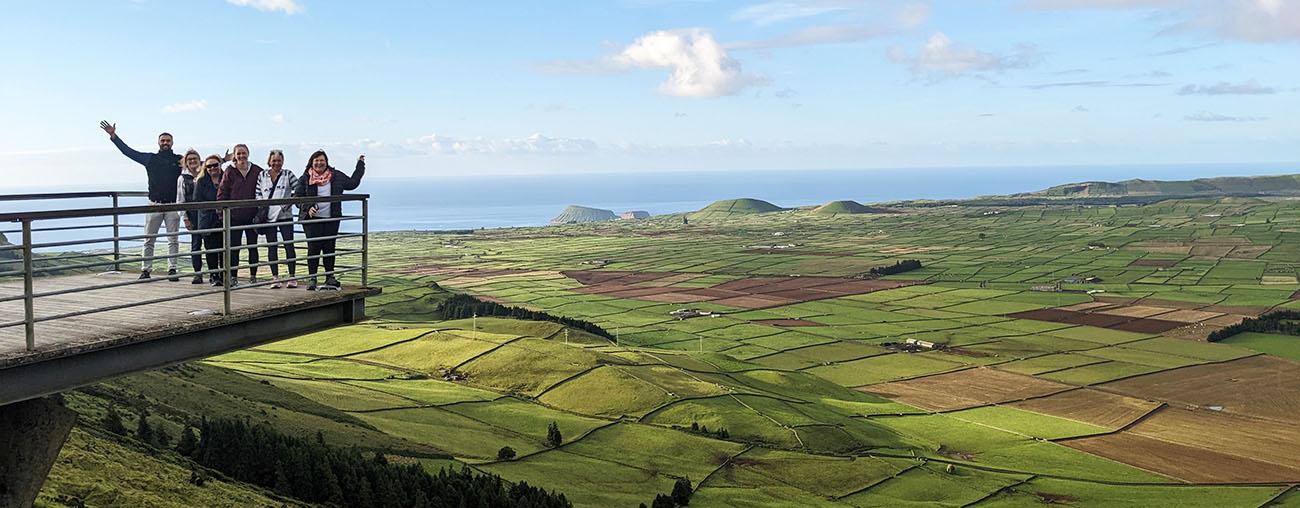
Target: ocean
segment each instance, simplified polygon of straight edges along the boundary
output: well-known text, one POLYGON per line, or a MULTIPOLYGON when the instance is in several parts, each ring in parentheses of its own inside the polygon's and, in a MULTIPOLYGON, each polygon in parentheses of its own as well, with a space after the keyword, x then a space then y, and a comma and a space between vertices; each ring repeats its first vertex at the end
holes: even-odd
MULTIPOLYGON (((1117 166, 1074 166, 895 169, 609 173, 509 176, 448 176, 408 178, 382 177, 384 168, 375 166, 357 192, 370 194, 371 231, 497 228, 544 225, 571 203, 621 212, 635 210, 658 214, 693 211, 719 199, 747 197, 762 199, 784 207, 822 204, 831 200, 850 199, 865 203, 911 199, 950 199, 1033 191, 1069 182, 1093 180, 1115 181, 1133 178, 1179 180, 1218 176, 1240 176, 1295 173, 1296 164, 1204 164, 1117 166)), ((7 212, 54 208, 107 207, 107 198, 37 202, 0 201, 0 209, 7 212)), ((97 190, 80 186, 48 186, 2 190, 3 194, 97 190)), ((37 243, 87 237, 84 231, 54 231, 37 234, 37 243)), ((17 224, 1 226, 12 241, 17 224)), ((50 221, 45 226, 62 226, 85 221, 50 221)), ((140 218, 124 217, 123 223, 143 223, 140 218)), ((122 205, 143 204, 142 200, 125 200, 122 205)), ((143 176, 134 189, 144 189, 143 176)))

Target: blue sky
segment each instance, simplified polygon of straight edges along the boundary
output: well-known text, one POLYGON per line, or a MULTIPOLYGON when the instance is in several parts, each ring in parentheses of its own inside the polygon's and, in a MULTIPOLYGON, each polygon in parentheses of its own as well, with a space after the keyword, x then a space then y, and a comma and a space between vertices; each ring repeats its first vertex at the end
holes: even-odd
POLYGON ((177 147, 215 153, 236 142, 249 143, 257 161, 271 148, 287 149, 291 169, 305 153, 323 146, 339 161, 366 152, 376 174, 396 176, 584 172, 1143 164, 1300 161, 1300 3, 1289 0, 865 0, 530 2, 367 2, 308 0, 73 1, 59 7, 43 2, 9 3, 0 22, 0 46, 7 75, 0 83, 0 162, 10 175, 0 187, 134 182, 138 168, 115 153, 96 123, 107 118, 136 149, 150 149, 159 131, 175 133, 177 147))

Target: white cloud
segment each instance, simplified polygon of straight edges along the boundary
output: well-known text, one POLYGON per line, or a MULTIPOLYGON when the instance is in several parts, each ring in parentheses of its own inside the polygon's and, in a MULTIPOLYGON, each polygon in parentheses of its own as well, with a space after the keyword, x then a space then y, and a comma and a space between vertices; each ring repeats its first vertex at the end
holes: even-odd
POLYGON ((539 67, 542 72, 569 74, 605 74, 626 72, 635 69, 665 69, 670 71, 668 79, 660 85, 659 90, 664 95, 686 97, 712 98, 733 95, 750 86, 767 84, 766 77, 746 74, 742 71, 741 64, 729 55, 726 48, 719 44, 708 30, 696 28, 650 32, 625 47, 617 54, 593 60, 561 60, 544 63, 539 67))
POLYGON ((1025 8, 1039 10, 1063 10, 1086 9, 1121 9, 1154 8, 1177 6, 1186 3, 1186 0, 1025 0, 1020 5, 1025 8))
POLYGON ((1261 43, 1300 41, 1300 2, 1293 0, 1214 0, 1208 2, 1199 12, 1176 28, 1213 33, 1222 38, 1261 43))
POLYGON ((609 60, 616 65, 626 68, 655 69, 666 69, 670 71, 668 80, 660 84, 659 91, 663 94, 672 96, 709 98, 733 95, 749 86, 766 83, 765 78, 744 74, 740 63, 729 56, 726 50, 716 41, 711 33, 702 29, 682 29, 655 32, 642 36, 609 60))
POLYGON ((1179 95, 1265 95, 1274 94, 1277 92, 1275 88, 1263 86, 1253 80, 1238 84, 1234 84, 1227 82, 1221 82, 1211 85, 1186 85, 1179 90, 1179 95))
POLYGON ((908 65, 914 76, 936 80, 990 72, 999 72, 1010 69, 1027 67, 1037 62, 1039 54, 1030 47, 1020 46, 1011 55, 1002 55, 986 52, 973 48, 955 45, 943 32, 938 32, 931 36, 916 54, 910 54, 901 48, 895 47, 888 51, 888 58, 895 63, 908 65))
POLYGON ((1021 5, 1027 8, 1042 10, 1113 9, 1155 9, 1166 13, 1181 21, 1170 27, 1170 31, 1189 31, 1207 33, 1225 39, 1262 43, 1284 42, 1300 40, 1300 2, 1293 0, 1025 0, 1021 5))
POLYGON ((162 113, 180 113, 187 112, 202 111, 207 109, 207 101, 203 99, 199 99, 186 102, 181 102, 168 105, 162 108, 162 113))
POLYGON ((532 154, 581 154, 595 151, 598 147, 594 141, 582 138, 555 138, 535 133, 524 138, 505 138, 491 139, 482 137, 463 139, 459 139, 437 134, 431 134, 418 139, 416 143, 436 154, 464 155, 483 154, 525 155, 532 154))
POLYGON ((296 0, 225 0, 230 4, 243 7, 252 7, 261 11, 268 11, 272 12, 279 11, 291 15, 304 11, 302 7, 296 0))
POLYGON ((1183 118, 1187 121, 1208 122, 1253 122, 1267 120, 1267 117, 1247 116, 1231 116, 1207 112, 1201 112, 1192 115, 1188 115, 1183 118))
MULTIPOLYGON (((727 49, 761 49, 855 42, 895 34, 920 25, 929 17, 930 9, 928 4, 921 2, 910 2, 901 5, 886 19, 870 23, 840 24, 828 24, 809 26, 787 33, 764 39, 733 42, 726 45, 727 49)), ((877 8, 873 13, 884 9, 877 8)))
POLYGON ((741 9, 733 14, 732 19, 740 21, 748 21, 760 26, 796 19, 818 16, 824 14, 843 11, 856 8, 863 3, 859 1, 829 0, 786 0, 784 1, 771 1, 752 5, 741 9))
POLYGON ((280 113, 277 113, 270 116, 269 119, 271 122, 277 125, 283 125, 287 120, 284 114, 280 113))

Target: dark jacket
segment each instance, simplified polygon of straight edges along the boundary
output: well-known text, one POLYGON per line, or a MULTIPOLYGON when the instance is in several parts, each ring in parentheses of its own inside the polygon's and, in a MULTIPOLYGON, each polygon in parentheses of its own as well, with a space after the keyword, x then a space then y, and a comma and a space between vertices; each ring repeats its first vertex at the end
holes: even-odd
MULTIPOLYGON (((247 175, 243 175, 232 165, 226 167, 218 191, 217 200, 252 200, 257 198, 256 190, 258 180, 263 169, 257 165, 250 163, 250 168, 247 175)), ((246 207, 231 209, 231 225, 243 225, 252 224, 258 213, 258 207, 246 207)))
POLYGON ((147 153, 139 152, 129 147, 118 136, 113 136, 111 140, 123 154, 145 167, 148 181, 148 198, 151 202, 160 203, 175 203, 177 190, 177 179, 182 170, 180 164, 181 156, 172 152, 147 153))
MULTIPOLYGON (((331 190, 330 195, 334 196, 341 195, 346 191, 353 190, 358 187, 365 173, 365 161, 358 160, 354 173, 350 176, 336 169, 330 169, 333 173, 331 177, 331 190)), ((298 179, 293 193, 293 197, 316 197, 318 190, 317 186, 309 184, 311 170, 307 169, 298 179)), ((299 220, 309 220, 308 210, 314 205, 311 203, 299 203, 299 220)), ((336 211, 332 216, 337 217, 341 215, 336 211)), ((335 206, 333 210, 339 210, 340 206, 335 206)), ((337 201, 334 205, 341 205, 337 201)))
MULTIPOLYGON (((181 175, 178 179, 177 184, 178 192, 176 198, 176 203, 186 203, 191 202, 195 187, 195 178, 187 171, 182 171, 181 175)), ((185 217, 193 224, 197 227, 198 221, 198 214, 197 210, 189 210, 183 212, 185 217)))
MULTIPOLYGON (((209 175, 205 176, 196 180, 193 193, 191 196, 191 201, 196 202, 203 202, 216 201, 218 189, 218 182, 214 182, 209 175)), ((199 229, 203 229, 222 228, 222 223, 221 215, 218 209, 204 209, 199 212, 197 225, 199 229)), ((220 234, 220 232, 216 232, 211 234, 220 234)))

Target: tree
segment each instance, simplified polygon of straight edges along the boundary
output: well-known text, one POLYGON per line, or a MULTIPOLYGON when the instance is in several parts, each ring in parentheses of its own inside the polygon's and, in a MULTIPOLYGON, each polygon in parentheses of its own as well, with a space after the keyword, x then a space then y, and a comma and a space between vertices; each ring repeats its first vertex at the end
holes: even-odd
POLYGON ((663 494, 657 494, 650 508, 676 508, 676 504, 671 496, 663 494))
POLYGON ((497 454, 497 460, 513 460, 516 456, 516 452, 512 447, 506 446, 500 449, 497 454))
POLYGON ((687 478, 678 478, 675 482, 671 494, 672 500, 681 506, 687 506, 693 493, 693 491, 690 480, 687 478))
POLYGON ((187 425, 182 432, 175 449, 177 453, 187 457, 192 457, 197 448, 198 441, 193 429, 191 426, 187 425))
POLYGON ((153 430, 148 422, 148 410, 145 408, 141 408, 139 414, 136 432, 136 437, 142 442, 149 444, 154 444, 154 439, 153 430))
POLYGON ((126 435, 127 431, 122 421, 121 416, 116 409, 115 405, 110 404, 106 413, 103 418, 103 425, 106 430, 115 434, 122 435, 126 435))
POLYGON ((547 434, 547 444, 551 447, 559 447, 563 441, 562 435, 556 423, 554 422, 549 424, 547 434))

